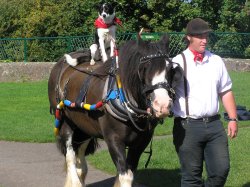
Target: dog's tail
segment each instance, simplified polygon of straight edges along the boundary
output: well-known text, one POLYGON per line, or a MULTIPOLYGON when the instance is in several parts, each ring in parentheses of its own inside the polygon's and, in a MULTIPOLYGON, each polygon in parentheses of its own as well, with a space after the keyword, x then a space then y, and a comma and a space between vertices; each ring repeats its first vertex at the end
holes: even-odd
POLYGON ((66 60, 67 63, 72 66, 76 66, 78 63, 78 62, 77 58, 73 58, 68 54, 63 55, 65 56, 66 60))

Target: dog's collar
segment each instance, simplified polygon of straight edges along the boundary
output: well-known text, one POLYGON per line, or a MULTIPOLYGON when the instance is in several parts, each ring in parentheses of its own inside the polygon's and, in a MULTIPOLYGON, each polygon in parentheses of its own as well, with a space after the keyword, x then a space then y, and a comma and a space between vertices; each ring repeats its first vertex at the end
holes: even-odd
POLYGON ((120 27, 122 25, 121 20, 119 18, 115 17, 114 17, 113 21, 109 24, 106 24, 101 17, 98 17, 95 21, 95 22, 94 24, 96 28, 108 28, 112 26, 113 25, 117 25, 117 23, 120 27))

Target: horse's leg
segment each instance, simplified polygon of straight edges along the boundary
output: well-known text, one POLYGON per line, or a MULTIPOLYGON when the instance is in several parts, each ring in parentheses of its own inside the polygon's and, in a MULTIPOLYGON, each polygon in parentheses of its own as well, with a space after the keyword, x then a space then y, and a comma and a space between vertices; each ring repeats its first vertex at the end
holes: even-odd
POLYGON ((85 157, 85 152, 90 141, 90 139, 85 141, 79 146, 76 158, 76 165, 78 177, 79 177, 82 184, 85 185, 85 179, 87 175, 88 170, 87 163, 85 157))
POLYGON ((127 154, 127 160, 128 168, 132 170, 134 172, 137 168, 141 155, 146 148, 150 142, 152 135, 153 134, 147 134, 149 135, 142 137, 139 141, 138 139, 137 144, 132 147, 129 147, 127 154))
POLYGON ((82 185, 80 180, 78 176, 76 165, 76 154, 73 148, 72 142, 72 138, 73 132, 72 132, 68 134, 66 142, 66 154, 65 156, 66 160, 67 174, 66 178, 65 187, 81 187, 84 185, 82 185))
POLYGON ((117 176, 115 182, 114 187, 132 187, 133 177, 133 172, 129 169, 128 168, 127 172, 123 173, 124 174, 119 174, 118 178, 117 176))
POLYGON ((72 145, 72 136, 70 136, 67 141, 66 144, 66 158, 67 174, 66 178, 65 187, 81 187, 82 185, 79 178, 78 177, 76 166, 76 157, 75 152, 72 145))
POLYGON ((133 174, 131 170, 129 169, 127 169, 126 160, 126 156, 125 145, 122 140, 118 140, 118 138, 114 136, 110 137, 109 136, 109 140, 106 140, 111 157, 117 169, 118 175, 116 178, 114 185, 114 187, 130 187, 132 186, 133 178, 133 174))
POLYGON ((137 168, 141 154, 143 153, 143 150, 139 149, 130 148, 128 149, 127 160, 128 168, 132 170, 134 172, 137 168))

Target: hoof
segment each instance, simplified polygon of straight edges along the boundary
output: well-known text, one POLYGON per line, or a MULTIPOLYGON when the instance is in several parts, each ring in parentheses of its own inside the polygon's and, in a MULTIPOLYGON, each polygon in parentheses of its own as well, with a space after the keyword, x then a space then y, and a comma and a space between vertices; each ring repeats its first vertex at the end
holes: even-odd
POLYGON ((95 61, 92 59, 91 58, 90 65, 95 65, 95 61))

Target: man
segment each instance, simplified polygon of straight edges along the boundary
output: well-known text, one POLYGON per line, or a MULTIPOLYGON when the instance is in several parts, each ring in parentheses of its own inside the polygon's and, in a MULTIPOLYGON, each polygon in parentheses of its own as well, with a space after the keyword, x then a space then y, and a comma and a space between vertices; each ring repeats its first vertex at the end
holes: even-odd
POLYGON ((222 58, 205 49, 208 41, 208 36, 211 30, 206 22, 199 18, 195 18, 188 23, 186 29, 186 34, 185 39, 187 43, 187 49, 172 59, 174 62, 179 63, 184 70, 185 74, 183 82, 176 90, 176 99, 173 108, 175 118, 173 131, 174 143, 180 161, 182 178, 181 183, 182 187, 206 186, 207 187, 224 186, 229 171, 230 165, 227 135, 220 120, 219 109, 219 99, 220 97, 224 107, 229 116, 228 127, 227 131, 230 138, 235 138, 237 135, 237 119, 236 106, 232 89, 232 83, 225 66, 222 58), (204 185, 202 180, 203 162, 204 161, 207 173, 207 179, 204 185))

